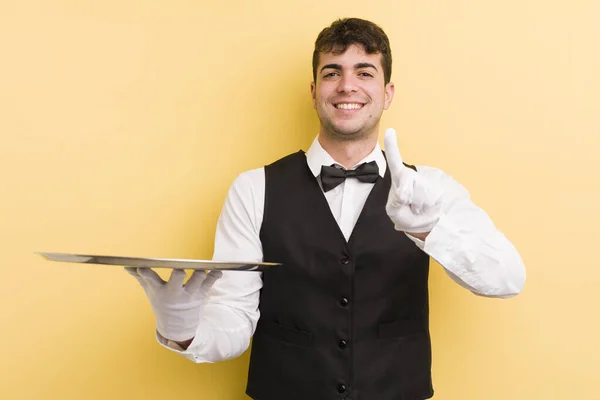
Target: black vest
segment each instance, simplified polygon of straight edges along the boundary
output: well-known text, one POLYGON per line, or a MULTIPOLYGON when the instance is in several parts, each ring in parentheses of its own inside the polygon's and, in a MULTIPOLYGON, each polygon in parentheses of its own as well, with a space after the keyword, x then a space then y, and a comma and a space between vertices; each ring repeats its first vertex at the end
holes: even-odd
POLYGON ((265 261, 280 262, 284 264, 264 272, 259 306, 261 314, 253 340, 246 394, 258 400, 418 400, 430 398, 433 394, 431 379, 431 348, 428 323, 428 279, 429 257, 401 232, 396 231, 384 210, 391 183, 389 169, 375 184, 347 243, 315 178, 308 167, 305 154, 299 151, 265 167, 266 186, 264 214, 260 235, 265 261))

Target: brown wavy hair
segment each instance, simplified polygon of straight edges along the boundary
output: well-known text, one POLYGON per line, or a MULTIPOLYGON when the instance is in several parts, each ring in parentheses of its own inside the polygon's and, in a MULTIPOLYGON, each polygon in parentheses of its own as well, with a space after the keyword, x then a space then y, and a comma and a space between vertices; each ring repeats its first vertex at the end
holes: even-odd
POLYGON ((346 18, 336 20, 328 27, 322 30, 316 39, 312 62, 313 66, 313 79, 316 83, 316 78, 319 61, 319 55, 321 52, 339 54, 343 54, 349 46, 356 44, 361 45, 367 54, 381 54, 385 84, 389 83, 391 78, 392 62, 391 49, 389 44, 389 40, 383 29, 374 23, 369 21, 357 18, 346 18))

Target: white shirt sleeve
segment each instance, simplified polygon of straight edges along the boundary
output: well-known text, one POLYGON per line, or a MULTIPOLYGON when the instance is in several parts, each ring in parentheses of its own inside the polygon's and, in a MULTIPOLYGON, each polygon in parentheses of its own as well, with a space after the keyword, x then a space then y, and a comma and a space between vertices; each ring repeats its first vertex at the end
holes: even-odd
MULTIPOLYGON (((210 363, 239 357, 249 346, 251 337, 254 333, 259 317, 259 292, 262 287, 261 272, 224 271, 222 277, 212 287, 209 298, 203 309, 201 320, 193 340, 186 350, 157 333, 157 340, 164 346, 197 363, 210 363)), ((213 260, 230 261, 263 261, 262 247, 259 236, 263 217, 265 183, 264 168, 244 172, 237 177, 230 189, 217 224, 213 260)))
POLYGON ((441 264, 448 275, 461 286, 480 296, 508 298, 519 294, 525 283, 526 275, 523 262, 515 247, 494 225, 487 213, 472 202, 467 190, 451 177, 438 169, 419 165, 416 170, 444 187, 444 202, 442 206, 442 215, 438 223, 429 234, 424 242, 407 234, 407 236, 432 258, 441 264))

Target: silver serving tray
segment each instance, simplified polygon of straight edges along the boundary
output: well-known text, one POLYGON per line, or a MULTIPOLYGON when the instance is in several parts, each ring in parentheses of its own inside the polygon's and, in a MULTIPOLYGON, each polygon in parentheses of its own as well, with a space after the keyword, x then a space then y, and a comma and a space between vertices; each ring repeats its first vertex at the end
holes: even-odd
POLYGON ((136 267, 159 268, 202 270, 220 270, 243 271, 262 271, 272 267, 282 265, 278 263, 262 262, 232 262, 208 260, 179 259, 124 257, 118 256, 89 255, 62 253, 35 252, 50 261, 78 263, 136 267))

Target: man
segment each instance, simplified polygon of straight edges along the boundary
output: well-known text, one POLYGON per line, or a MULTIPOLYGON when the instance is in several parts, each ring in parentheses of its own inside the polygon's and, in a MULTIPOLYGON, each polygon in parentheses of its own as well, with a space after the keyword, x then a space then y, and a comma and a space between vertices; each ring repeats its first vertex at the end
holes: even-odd
POLYGON ((129 269, 147 293, 157 320, 158 342, 196 362, 214 362, 240 356, 248 347, 253 335, 247 394, 257 400, 351 399, 356 400, 418 400, 432 397, 431 370, 431 349, 428 324, 428 257, 436 259, 454 281, 478 295, 493 297, 512 297, 521 291, 525 278, 524 266, 515 248, 495 227, 485 212, 472 203, 465 188, 440 170, 424 166, 414 167, 403 164, 393 129, 385 132, 385 155, 377 144, 381 113, 390 106, 395 91, 391 78, 391 53, 387 35, 373 23, 355 18, 339 20, 321 32, 315 43, 311 92, 321 129, 308 151, 292 154, 268 166, 241 174, 232 185, 217 225, 214 260, 271 261, 284 263, 263 273, 253 272, 195 273, 184 286, 185 273, 175 270, 167 284, 150 269, 129 269))

